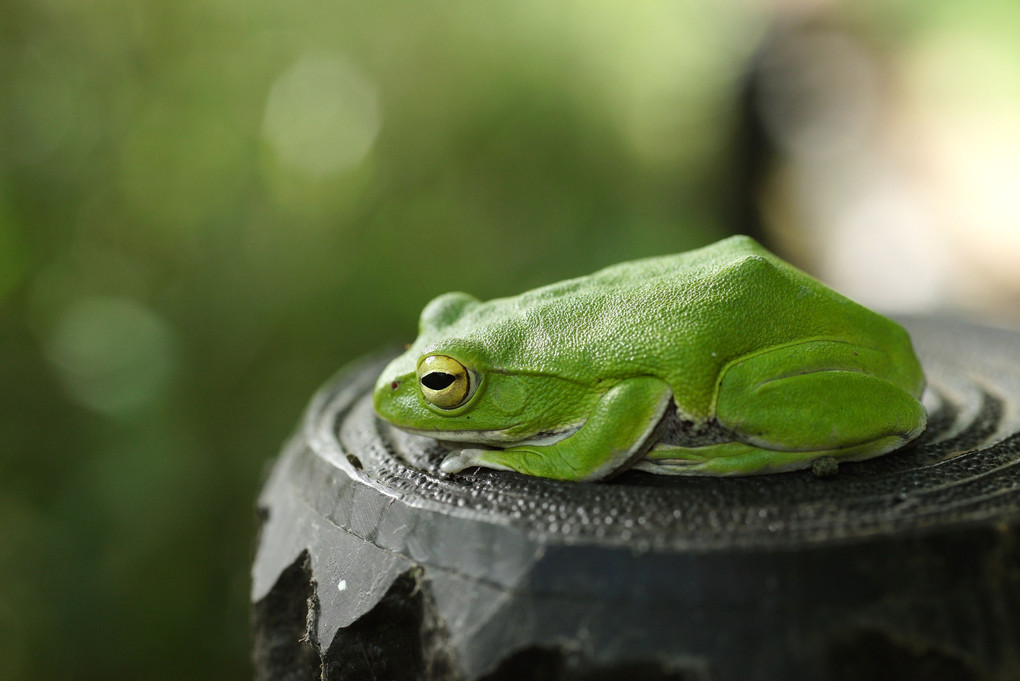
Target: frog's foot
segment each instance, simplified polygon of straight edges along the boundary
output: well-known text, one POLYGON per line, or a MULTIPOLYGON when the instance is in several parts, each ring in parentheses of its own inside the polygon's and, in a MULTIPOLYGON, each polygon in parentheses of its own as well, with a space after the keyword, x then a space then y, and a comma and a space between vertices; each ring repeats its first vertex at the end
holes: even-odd
MULTIPOLYGON (((658 444, 641 460, 634 464, 634 469, 656 474, 673 475, 743 475, 764 472, 777 453, 740 442, 731 441, 695 447, 658 444)), ((800 453, 802 460, 805 453, 800 453)))
POLYGON ((550 446, 526 446, 507 449, 466 449, 446 455, 439 468, 446 473, 458 473, 468 468, 475 467, 512 471, 534 476, 561 479, 577 479, 581 475, 571 468, 565 468, 557 463, 558 459, 550 454, 550 446))
POLYGON ((828 457, 836 461, 857 461, 875 457, 901 447, 909 440, 899 436, 890 436, 848 447, 807 451, 785 451, 764 448, 741 442, 729 442, 697 447, 687 447, 657 446, 642 459, 634 464, 635 469, 657 474, 676 475, 733 476, 792 471, 811 467, 814 462, 824 457, 828 457))
POLYGON ((499 462, 497 458, 491 455, 499 455, 499 450, 465 449, 447 455, 440 464, 440 469, 445 473, 449 474, 458 473, 470 467, 483 467, 501 470, 515 470, 508 465, 499 462))

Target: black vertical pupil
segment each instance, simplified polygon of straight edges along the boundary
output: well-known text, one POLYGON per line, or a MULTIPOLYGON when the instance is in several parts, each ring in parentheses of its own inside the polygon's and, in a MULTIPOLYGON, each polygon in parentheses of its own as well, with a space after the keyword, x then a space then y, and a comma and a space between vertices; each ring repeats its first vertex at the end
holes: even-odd
POLYGON ((438 391, 448 387, 456 380, 456 376, 443 372, 430 372, 421 378, 421 383, 426 387, 432 390, 438 391))

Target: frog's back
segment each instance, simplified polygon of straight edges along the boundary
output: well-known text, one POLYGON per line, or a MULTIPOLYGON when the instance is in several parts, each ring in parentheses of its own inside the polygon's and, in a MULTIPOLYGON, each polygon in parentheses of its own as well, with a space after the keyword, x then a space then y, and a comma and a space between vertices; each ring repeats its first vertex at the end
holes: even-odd
POLYGON ((591 275, 592 282, 602 286, 615 286, 641 285, 653 280, 672 282, 679 286, 690 284, 699 284, 721 271, 735 267, 750 258, 765 258, 781 262, 753 239, 744 235, 736 235, 702 248, 681 253, 638 260, 610 266, 591 275))
POLYGON ((735 236, 694 251, 617 264, 587 276, 550 285, 514 297, 490 301, 479 306, 465 324, 480 343, 498 345, 498 355, 513 362, 517 370, 556 374, 582 383, 647 374, 659 377, 671 384, 678 403, 695 413, 708 413, 718 375, 727 362, 765 349, 809 339, 829 339, 913 355, 907 336, 898 325, 843 297, 770 253, 748 236, 735 236))
POLYGON ((671 288, 682 288, 699 285, 719 271, 730 268, 751 257, 765 257, 781 262, 754 240, 744 235, 736 235, 702 248, 681 253, 641 259, 612 265, 589 275, 544 286, 510 299, 523 308, 557 304, 566 298, 582 295, 586 292, 596 295, 612 293, 625 296, 629 293, 642 296, 656 286, 667 286, 671 288))

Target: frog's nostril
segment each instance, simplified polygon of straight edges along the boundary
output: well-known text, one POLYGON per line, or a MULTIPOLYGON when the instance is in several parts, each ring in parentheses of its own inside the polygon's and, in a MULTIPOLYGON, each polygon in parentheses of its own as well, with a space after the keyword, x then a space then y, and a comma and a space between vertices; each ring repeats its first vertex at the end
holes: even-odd
POLYGON ((396 381, 391 382, 391 390, 396 390, 398 389, 400 385, 400 381, 396 381))

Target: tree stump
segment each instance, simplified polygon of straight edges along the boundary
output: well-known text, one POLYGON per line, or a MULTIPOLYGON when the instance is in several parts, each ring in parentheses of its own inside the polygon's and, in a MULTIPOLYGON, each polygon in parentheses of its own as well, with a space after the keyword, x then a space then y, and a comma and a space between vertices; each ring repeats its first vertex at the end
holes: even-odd
POLYGON ((370 401, 372 384, 388 357, 366 360, 346 368, 317 394, 297 432, 272 469, 259 502, 262 527, 253 569, 254 662, 258 679, 596 680, 621 679, 740 681, 775 679, 955 679, 1020 679, 1020 333, 936 319, 905 319, 928 376, 929 427, 919 441, 895 453, 838 468, 742 478, 661 477, 634 471, 606 483, 564 483, 479 468, 448 476, 438 470, 444 451, 435 441, 404 433, 375 418, 370 401))

